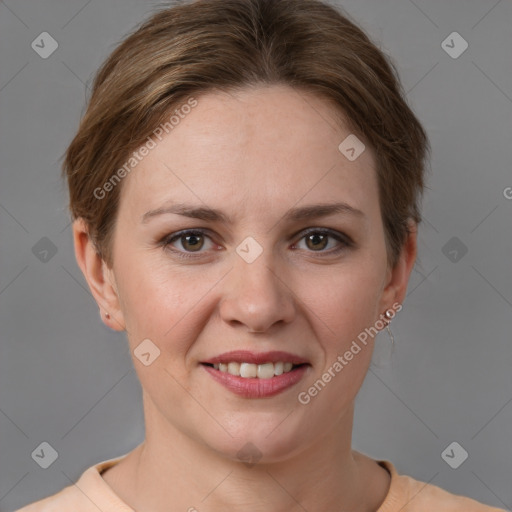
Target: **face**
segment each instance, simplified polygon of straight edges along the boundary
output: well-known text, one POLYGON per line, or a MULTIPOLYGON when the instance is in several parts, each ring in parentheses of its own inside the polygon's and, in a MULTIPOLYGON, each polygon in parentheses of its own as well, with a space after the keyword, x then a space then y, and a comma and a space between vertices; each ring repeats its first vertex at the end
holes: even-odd
POLYGON ((150 151, 123 182, 120 207, 113 240, 112 277, 120 303, 108 305, 127 330, 134 365, 144 391, 145 406, 151 410, 151 420, 170 432, 178 432, 231 459, 249 441, 270 461, 279 460, 315 444, 328 431, 336 427, 353 404, 371 360, 374 339, 370 335, 350 360, 344 357, 364 330, 372 326, 397 299, 397 286, 393 285, 393 269, 389 269, 379 201, 374 157, 369 146, 352 162, 337 147, 351 132, 332 117, 333 107, 318 97, 282 86, 273 86, 236 93, 210 93, 197 97, 198 105, 150 151), (213 366, 219 362, 263 363, 261 368, 243 364, 245 371, 280 373, 280 360, 304 365, 272 378, 237 377, 213 366), (160 355, 146 366, 133 354, 144 339, 151 354, 156 346, 160 355), (313 212, 306 207, 341 204, 337 211, 313 212), (184 209, 203 209, 203 215, 188 216, 184 209), (231 351, 247 351, 252 354, 222 356, 231 351), (317 391, 307 391, 327 373, 317 391), (206 214, 209 208, 222 215, 206 214))

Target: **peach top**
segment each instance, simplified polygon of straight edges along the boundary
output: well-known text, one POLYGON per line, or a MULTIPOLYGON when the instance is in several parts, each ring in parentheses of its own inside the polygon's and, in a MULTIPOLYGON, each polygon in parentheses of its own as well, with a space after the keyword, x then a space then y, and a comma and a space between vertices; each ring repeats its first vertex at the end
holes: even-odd
MULTIPOLYGON (((391 476, 390 487, 384 501, 377 512, 503 512, 506 510, 488 506, 470 498, 464 496, 453 494, 437 486, 416 480, 406 475, 399 475, 391 462, 384 460, 376 461, 389 472, 391 476)), ((134 510, 121 500, 101 476, 102 472, 121 461, 128 454, 104 461, 90 467, 83 472, 75 485, 71 485, 50 496, 21 508, 16 512, 60 512, 64 511, 83 512, 134 512, 134 510)))

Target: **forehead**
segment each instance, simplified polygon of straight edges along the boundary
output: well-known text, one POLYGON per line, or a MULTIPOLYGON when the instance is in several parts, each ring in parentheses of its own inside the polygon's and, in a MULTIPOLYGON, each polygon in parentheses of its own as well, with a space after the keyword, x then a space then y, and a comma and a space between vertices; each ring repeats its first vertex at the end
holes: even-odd
POLYGON ((177 126, 159 140, 153 137, 156 145, 137 165, 124 182, 121 203, 133 211, 158 207, 161 202, 174 198, 187 202, 215 202, 214 207, 252 205, 264 211, 270 204, 287 202, 296 203, 303 197, 312 201, 344 198, 360 205, 377 195, 373 154, 368 146, 356 160, 350 162, 337 147, 351 132, 347 123, 340 122, 340 115, 333 105, 321 97, 285 86, 267 86, 242 90, 235 93, 211 92, 197 96, 197 106, 184 115, 177 126))

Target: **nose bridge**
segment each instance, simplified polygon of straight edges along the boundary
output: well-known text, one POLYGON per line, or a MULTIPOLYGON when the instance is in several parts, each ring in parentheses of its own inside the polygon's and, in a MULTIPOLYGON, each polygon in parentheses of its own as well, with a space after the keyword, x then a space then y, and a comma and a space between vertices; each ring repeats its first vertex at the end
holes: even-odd
POLYGON ((270 290, 278 285, 276 275, 277 273, 275 269, 279 266, 269 240, 265 247, 250 236, 236 248, 237 256, 235 267, 241 284, 255 290, 261 287, 263 292, 277 292, 277 290, 270 290))
POLYGON ((237 322, 244 324, 252 331, 265 331, 277 322, 282 321, 286 323, 291 321, 294 312, 293 301, 293 296, 289 289, 284 283, 285 279, 278 273, 282 266, 270 244, 271 237, 259 238, 260 242, 252 237, 246 237, 236 249, 233 269, 229 274, 229 284, 221 308, 221 314, 225 321, 232 323, 237 322))

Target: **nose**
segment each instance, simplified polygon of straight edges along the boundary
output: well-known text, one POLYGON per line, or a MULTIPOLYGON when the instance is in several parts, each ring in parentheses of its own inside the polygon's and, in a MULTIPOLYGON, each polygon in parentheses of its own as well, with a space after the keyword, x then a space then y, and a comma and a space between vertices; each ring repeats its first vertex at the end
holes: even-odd
POLYGON ((220 314, 223 320, 232 326, 244 325, 249 333, 267 333, 278 325, 283 326, 292 322, 296 312, 295 299, 290 280, 289 273, 285 272, 272 261, 271 251, 264 251, 253 263, 248 263, 241 258, 236 258, 234 267, 226 277, 226 281, 224 285, 223 298, 220 305, 220 314))

